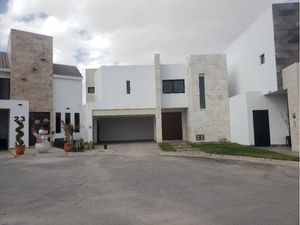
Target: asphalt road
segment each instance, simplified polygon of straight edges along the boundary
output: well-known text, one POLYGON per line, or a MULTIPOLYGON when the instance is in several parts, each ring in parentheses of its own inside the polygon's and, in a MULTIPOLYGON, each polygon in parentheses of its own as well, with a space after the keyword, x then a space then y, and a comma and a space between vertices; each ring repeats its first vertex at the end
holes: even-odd
POLYGON ((0 224, 43 225, 79 224, 98 225, 158 225, 254 225, 299 225, 298 215, 299 201, 298 168, 294 167, 231 161, 221 161, 208 159, 161 156, 153 154, 113 154, 107 155, 61 157, 21 157, 0 162, 0 224))

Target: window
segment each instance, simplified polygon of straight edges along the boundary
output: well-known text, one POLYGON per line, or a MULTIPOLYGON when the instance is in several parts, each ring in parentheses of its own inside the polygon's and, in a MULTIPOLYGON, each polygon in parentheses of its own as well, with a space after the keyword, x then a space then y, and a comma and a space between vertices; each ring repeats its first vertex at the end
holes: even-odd
POLYGON ((0 99, 9 99, 10 97, 10 79, 4 78, 0 78, 0 99))
POLYGON ((263 55, 260 55, 260 64, 264 64, 265 62, 265 54, 261 54, 263 55))
POLYGON ((185 93, 185 91, 184 80, 182 79, 178 80, 163 80, 163 93, 167 94, 172 93, 185 93))
POLYGON ((75 133, 81 132, 80 131, 80 114, 79 113, 75 113, 74 115, 75 127, 75 133))
POLYGON ((71 118, 71 114, 69 113, 65 113, 65 122, 66 124, 70 124, 71 120, 70 122, 71 118))
POLYGON ((56 123, 56 133, 61 133, 61 113, 57 112, 56 115, 56 121, 55 119, 56 123))
POLYGON ((205 83, 204 74, 200 74, 199 77, 199 87, 200 103, 200 109, 204 109, 206 108, 205 97, 205 83))
POLYGON ((129 94, 130 94, 131 90, 130 89, 130 81, 127 80, 126 83, 126 93, 129 94))
POLYGON ((88 87, 88 93, 95 93, 95 87, 88 87))

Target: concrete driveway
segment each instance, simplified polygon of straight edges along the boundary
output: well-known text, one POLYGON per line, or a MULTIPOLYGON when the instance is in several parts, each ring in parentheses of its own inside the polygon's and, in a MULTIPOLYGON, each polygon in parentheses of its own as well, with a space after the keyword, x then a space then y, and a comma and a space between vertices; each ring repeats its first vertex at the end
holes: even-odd
MULTIPOLYGON (((0 162, 0 224, 40 224, 47 225, 60 224, 140 225, 148 224, 179 225, 241 225, 294 225, 299 224, 298 217, 299 198, 298 191, 298 168, 290 166, 281 166, 244 162, 178 157, 161 156, 157 154, 141 154, 137 150, 128 150, 128 154, 124 154, 116 144, 114 154, 100 154, 85 156, 58 156, 20 157, 0 162)), ((148 145, 156 149, 156 145, 152 143, 148 145)))

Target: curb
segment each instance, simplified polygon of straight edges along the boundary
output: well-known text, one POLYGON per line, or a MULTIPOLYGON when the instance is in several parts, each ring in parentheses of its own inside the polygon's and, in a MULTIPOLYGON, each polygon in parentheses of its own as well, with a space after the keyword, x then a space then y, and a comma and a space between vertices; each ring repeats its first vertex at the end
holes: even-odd
POLYGON ((209 159, 222 160, 226 160, 241 161, 255 163, 261 163, 277 165, 292 166, 298 167, 299 166, 299 162, 294 161, 282 160, 271 159, 263 158, 258 158, 243 156, 220 155, 216 154, 210 154, 186 152, 185 153, 179 152, 167 152, 169 153, 164 152, 159 154, 162 156, 166 156, 185 157, 204 158, 209 159))

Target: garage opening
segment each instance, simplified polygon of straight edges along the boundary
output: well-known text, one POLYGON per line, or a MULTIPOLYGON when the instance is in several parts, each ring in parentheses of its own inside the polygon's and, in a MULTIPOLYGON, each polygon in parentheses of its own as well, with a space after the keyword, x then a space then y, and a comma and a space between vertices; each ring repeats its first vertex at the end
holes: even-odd
POLYGON ((0 109, 0 150, 6 150, 8 149, 9 131, 9 109, 0 109))
POLYGON ((140 141, 154 141, 154 116, 127 116, 119 117, 113 116, 115 117, 96 117, 96 138, 94 134, 94 142, 99 143, 115 142, 140 141))

